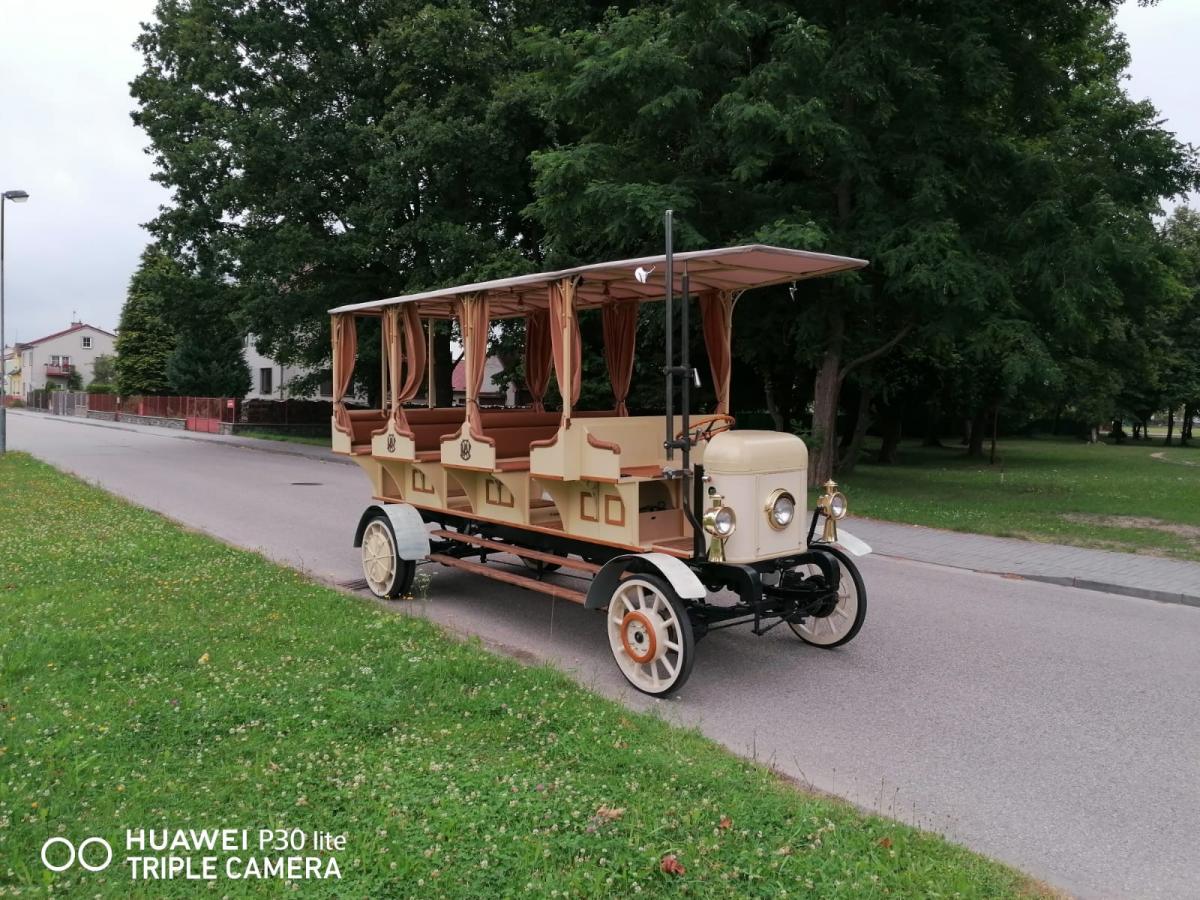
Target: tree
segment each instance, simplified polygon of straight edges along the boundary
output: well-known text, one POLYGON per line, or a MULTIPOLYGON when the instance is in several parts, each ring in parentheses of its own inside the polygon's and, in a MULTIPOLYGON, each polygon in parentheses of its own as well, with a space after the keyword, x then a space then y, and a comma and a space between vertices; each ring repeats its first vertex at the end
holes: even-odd
MULTIPOLYGON (((133 118, 151 137, 158 181, 172 189, 174 203, 150 225, 166 249, 239 286, 237 319, 263 350, 284 364, 323 368, 329 359, 328 307, 531 269, 541 258, 541 232, 521 212, 531 200, 528 154, 548 139, 526 96, 511 87, 515 38, 528 27, 561 28, 596 16, 584 0, 499 4, 468 0, 433 5, 420 0, 384 0, 368 4, 310 3, 229 4, 223 0, 161 0, 138 41, 146 65, 131 87, 140 107, 133 118)), ((443 384, 448 384, 448 331, 439 330, 435 355, 443 384)), ((379 383, 368 358, 357 369, 364 390, 379 383)))
POLYGON ((250 373, 243 354, 243 340, 234 328, 219 321, 208 327, 186 330, 180 334, 176 348, 169 358, 167 367, 169 383, 174 394, 189 396, 243 398, 250 388, 250 373))
POLYGON ((174 271, 171 259, 153 244, 143 251, 139 265, 133 276, 121 315, 116 342, 115 381, 118 393, 125 395, 152 395, 168 393, 170 389, 167 374, 167 361, 175 346, 175 332, 164 319, 164 313, 169 305, 169 298, 164 292, 174 271))
POLYGON ((108 384, 113 384, 116 377, 116 364, 113 356, 107 354, 97 355, 93 363, 93 377, 91 383, 108 384))

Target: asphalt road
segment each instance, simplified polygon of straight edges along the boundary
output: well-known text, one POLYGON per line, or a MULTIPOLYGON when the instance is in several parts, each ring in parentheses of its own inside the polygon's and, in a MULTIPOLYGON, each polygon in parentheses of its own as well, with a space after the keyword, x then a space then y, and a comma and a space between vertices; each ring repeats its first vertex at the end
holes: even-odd
MULTIPOLYGON (((519 655, 553 661, 589 687, 700 730, 733 749, 867 808, 941 833, 1074 893, 1089 897, 1198 897, 1200 881, 1200 609, 870 556, 862 564, 871 604, 866 626, 854 643, 832 653, 803 645, 782 627, 759 639, 741 629, 715 633, 701 642, 693 677, 676 699, 655 702, 627 688, 611 660, 599 613, 443 568, 434 568, 431 601, 403 606, 519 655)), ((156 429, 127 430, 29 414, 9 417, 11 445, 181 522, 336 583, 360 579, 352 531, 369 496, 368 481, 355 466, 201 440, 156 429)))

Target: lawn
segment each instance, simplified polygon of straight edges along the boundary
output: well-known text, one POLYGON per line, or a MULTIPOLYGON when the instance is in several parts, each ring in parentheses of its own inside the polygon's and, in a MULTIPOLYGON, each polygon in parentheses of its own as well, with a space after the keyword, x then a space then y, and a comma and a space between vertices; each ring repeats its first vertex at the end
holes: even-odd
MULTIPOLYGON (((125 864, 92 875, 75 867, 55 877, 37 861, 47 837, 107 836, 121 861, 125 828, 293 828, 345 834, 348 845, 336 857, 342 879, 304 883, 305 892, 333 896, 628 895, 637 894, 961 897, 1036 895, 1041 890, 1021 875, 936 837, 800 791, 701 737, 595 696, 550 667, 528 667, 449 636, 430 623, 318 585, 287 569, 188 531, 17 453, 0 459, 0 507, 21 523, 0 531, 0 894, 68 892, 91 896, 192 895, 198 885, 184 881, 132 882, 125 864)), ((217 896, 280 893, 280 881, 220 881, 217 896)))
POLYGON ((1061 439, 1002 440, 997 465, 967 459, 962 447, 929 448, 905 442, 897 466, 862 463, 844 482, 855 515, 963 531, 1200 560, 1200 448, 1163 447, 1161 441, 1088 445, 1080 441, 1061 439))
POLYGON ((317 436, 254 430, 244 430, 238 432, 238 436, 281 442, 288 442, 329 447, 331 441, 330 436, 317 436))

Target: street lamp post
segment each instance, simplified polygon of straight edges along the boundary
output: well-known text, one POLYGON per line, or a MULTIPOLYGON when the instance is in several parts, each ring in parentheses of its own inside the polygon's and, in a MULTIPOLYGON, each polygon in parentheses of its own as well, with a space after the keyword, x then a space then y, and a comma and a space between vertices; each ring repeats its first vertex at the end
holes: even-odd
POLYGON ((28 193, 22 190, 7 190, 0 195, 0 456, 6 452, 6 403, 8 391, 7 373, 8 361, 5 355, 4 316, 4 213, 6 200, 21 204, 29 199, 28 193))

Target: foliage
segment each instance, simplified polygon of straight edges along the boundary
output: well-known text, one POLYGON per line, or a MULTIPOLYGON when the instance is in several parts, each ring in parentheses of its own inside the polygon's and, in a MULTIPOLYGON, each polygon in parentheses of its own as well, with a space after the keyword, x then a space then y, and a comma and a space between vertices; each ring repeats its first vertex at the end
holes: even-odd
POLYGON ((83 384, 82 375, 77 368, 72 368, 67 377, 64 389, 70 391, 82 391, 84 386, 83 384))
POLYGON ((86 388, 87 393, 92 394, 112 394, 116 393, 115 386, 110 383, 93 380, 86 388))
MULTIPOLYGON (((229 316, 279 362, 324 368, 328 355, 327 307, 537 268, 659 251, 663 208, 677 210, 676 246, 687 249, 755 240, 864 257, 869 270, 744 297, 735 320, 735 400, 768 408, 777 426, 811 434, 814 480, 830 474, 836 433, 854 430, 853 416, 838 416, 846 383, 867 417, 904 419, 915 406, 930 426, 970 419, 977 452, 985 422, 1027 419, 1052 410, 1095 422, 1196 400, 1175 335, 1186 305, 1180 253, 1153 225, 1160 200, 1197 186, 1197 161, 1163 125, 1155 108, 1124 93, 1129 51, 1112 23, 1116 0, 932 0, 915 7, 884 0, 816 0, 799 9, 777 0, 664 0, 612 6, 582 1, 505 6, 466 0, 435 6, 401 0, 362 5, 252 4, 232 10, 223 0, 161 0, 138 42, 146 66, 132 86, 162 181, 175 197, 151 227, 171 256, 214 282, 236 284, 229 316), (880 383, 881 364, 898 377, 886 390, 863 389, 880 383), (902 372, 884 358, 899 347, 902 372)), ((661 312, 644 309, 633 397, 643 409, 661 405, 661 312)), ((589 337, 583 402, 605 402, 606 378, 589 337)), ((377 343, 363 339, 357 389, 378 390, 377 343)), ((509 375, 520 376, 518 355, 509 354, 509 375)))
MULTIPOLYGON (((892 896, 1016 897, 1042 893, 1019 874, 935 836, 793 788, 759 765, 734 757, 700 735, 594 695, 550 667, 531 667, 454 638, 418 616, 399 615, 309 581, 298 573, 177 526, 17 453, 0 460, 0 504, 23 511, 28 525, 0 531, 0 630, 6 637, 0 669, 6 736, 0 759, 0 814, 7 823, 0 862, 13 891, 68 889, 94 896, 125 896, 130 885, 121 871, 49 873, 35 864, 42 842, 55 833, 115 837, 128 828, 276 827, 346 834, 340 881, 308 883, 308 892, 354 896, 566 894, 578 896, 799 894, 825 897, 892 896), (662 860, 672 853, 680 865, 672 875, 662 871, 662 860)), ((280 882, 249 880, 221 888, 231 896, 279 895, 280 882)), ((195 896, 195 883, 179 878, 154 882, 155 896, 195 896)))
POLYGON ((170 258, 153 244, 143 251, 139 265, 131 279, 129 290, 122 311, 116 340, 115 381, 118 392, 123 395, 160 395, 168 392, 167 361, 176 344, 175 333, 165 318, 170 302, 169 286, 175 267, 170 258))
POLYGON ((93 362, 93 374, 92 383, 99 382, 103 384, 111 384, 115 382, 116 378, 116 361, 114 356, 106 354, 96 356, 93 362))

